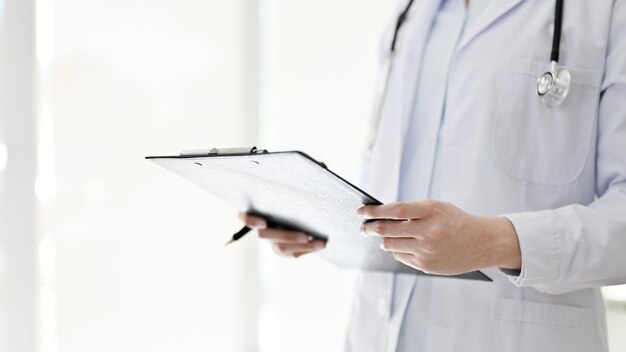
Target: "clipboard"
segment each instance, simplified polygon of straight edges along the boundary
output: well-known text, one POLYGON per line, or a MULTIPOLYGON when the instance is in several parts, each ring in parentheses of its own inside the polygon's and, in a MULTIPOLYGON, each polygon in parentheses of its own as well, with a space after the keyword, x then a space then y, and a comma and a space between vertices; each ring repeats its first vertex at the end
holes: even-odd
MULTIPOLYGON (((360 236, 363 219, 356 215, 356 209, 364 205, 378 205, 382 203, 327 168, 325 164, 317 161, 301 151, 270 152, 252 147, 185 151, 176 156, 148 156, 147 159, 175 173, 234 206, 237 210, 265 218, 269 226, 305 232, 314 238, 327 240, 326 248, 318 254, 341 268, 433 276, 396 261, 391 254, 379 248, 380 239, 360 236)), ((440 277, 493 281, 478 270, 460 275, 440 277)))

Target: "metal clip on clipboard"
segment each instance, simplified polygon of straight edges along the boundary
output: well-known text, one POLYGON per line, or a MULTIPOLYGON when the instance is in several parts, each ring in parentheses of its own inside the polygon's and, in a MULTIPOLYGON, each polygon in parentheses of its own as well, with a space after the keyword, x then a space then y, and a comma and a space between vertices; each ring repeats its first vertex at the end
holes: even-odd
POLYGON ((229 148, 196 149, 190 150, 185 150, 180 153, 180 157, 198 157, 207 156, 230 155, 238 155, 257 154, 261 154, 268 153, 268 151, 264 149, 259 149, 255 146, 251 147, 229 148))

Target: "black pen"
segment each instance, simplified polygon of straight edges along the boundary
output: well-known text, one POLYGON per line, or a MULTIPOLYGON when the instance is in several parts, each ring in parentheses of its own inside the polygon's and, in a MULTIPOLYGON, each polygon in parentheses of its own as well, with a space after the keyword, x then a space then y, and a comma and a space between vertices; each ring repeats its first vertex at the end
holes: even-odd
POLYGON ((250 233, 251 228, 247 226, 244 226, 236 233, 232 235, 232 237, 229 241, 225 243, 225 246, 230 244, 240 239, 245 236, 249 231, 250 233))

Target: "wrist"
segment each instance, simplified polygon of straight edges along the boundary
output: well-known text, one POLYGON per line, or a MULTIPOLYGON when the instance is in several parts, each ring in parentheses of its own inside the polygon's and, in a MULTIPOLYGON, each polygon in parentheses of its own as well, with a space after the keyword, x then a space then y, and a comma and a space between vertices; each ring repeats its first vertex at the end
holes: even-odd
POLYGON ((484 232, 486 235, 486 243, 489 249, 489 267, 496 267, 504 269, 510 269, 517 270, 521 269, 521 254, 519 242, 514 226, 507 218, 501 217, 488 217, 482 218, 484 232))

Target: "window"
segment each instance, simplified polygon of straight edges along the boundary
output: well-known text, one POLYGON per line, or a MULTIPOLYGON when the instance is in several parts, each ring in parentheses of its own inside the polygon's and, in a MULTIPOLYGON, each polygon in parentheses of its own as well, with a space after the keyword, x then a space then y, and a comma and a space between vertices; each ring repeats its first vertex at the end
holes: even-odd
POLYGON ((45 351, 234 351, 238 349, 239 305, 244 255, 242 248, 223 248, 223 242, 239 224, 233 209, 178 177, 143 159, 145 155, 177 153, 180 149, 243 143, 244 71, 244 11, 240 2, 179 0, 144 1, 138 0, 60 0, 38 3, 52 21, 40 23, 39 33, 46 36, 53 51, 48 62, 41 62, 40 142, 42 146, 38 181, 42 223, 38 251, 44 274, 40 301, 41 345, 45 351))

